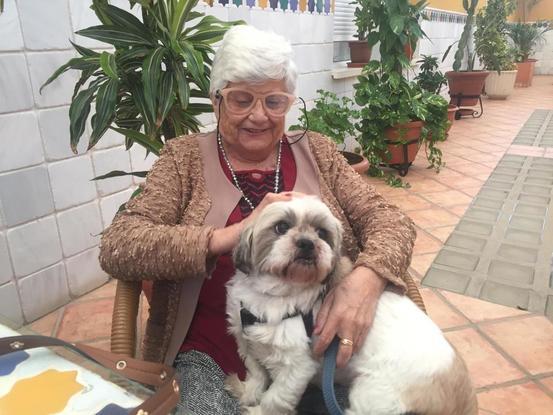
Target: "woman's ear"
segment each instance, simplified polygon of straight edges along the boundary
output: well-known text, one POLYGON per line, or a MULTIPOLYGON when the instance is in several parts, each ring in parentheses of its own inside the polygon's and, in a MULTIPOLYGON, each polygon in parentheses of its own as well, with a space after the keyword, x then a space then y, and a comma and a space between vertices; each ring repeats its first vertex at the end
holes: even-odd
POLYGON ((241 233, 238 245, 235 248, 233 252, 233 260, 235 268, 245 273, 246 274, 250 272, 252 267, 252 260, 251 256, 252 252, 253 232, 253 226, 247 226, 241 233))

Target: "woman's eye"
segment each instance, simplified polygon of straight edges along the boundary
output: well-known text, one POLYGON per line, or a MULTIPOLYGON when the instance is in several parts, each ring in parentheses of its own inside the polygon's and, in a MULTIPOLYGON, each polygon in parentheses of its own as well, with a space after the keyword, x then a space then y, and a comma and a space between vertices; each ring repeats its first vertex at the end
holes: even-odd
POLYGON ((281 222, 276 223, 275 228, 275 232, 280 235, 284 235, 290 228, 290 226, 287 222, 283 221, 279 221, 281 222))
POLYGON ((318 230, 317 228, 317 233, 320 239, 327 240, 329 235, 327 230, 323 228, 319 228, 318 230))

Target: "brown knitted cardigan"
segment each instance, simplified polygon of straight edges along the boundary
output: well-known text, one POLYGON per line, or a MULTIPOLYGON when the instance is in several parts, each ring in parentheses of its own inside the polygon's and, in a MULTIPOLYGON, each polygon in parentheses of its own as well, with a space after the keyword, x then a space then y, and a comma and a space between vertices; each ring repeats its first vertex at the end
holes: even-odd
MULTIPOLYGON (((221 227, 241 196, 229 181, 214 173, 222 171, 217 158, 214 132, 177 138, 167 142, 158 159, 149 173, 142 193, 127 203, 126 209, 118 214, 102 236, 100 252, 100 262, 103 269, 114 277, 123 280, 154 280, 152 301, 143 346, 143 359, 172 363, 192 318, 203 279, 208 276, 213 264, 206 261, 208 243, 216 224, 221 227), (233 198, 221 199, 224 192, 233 193, 233 198)), ((412 221, 395 206, 386 202, 365 179, 353 171, 331 141, 319 134, 310 132, 303 140, 292 146, 299 176, 294 190, 318 194, 344 226, 344 252, 357 265, 367 266, 402 290, 416 235, 412 221)))

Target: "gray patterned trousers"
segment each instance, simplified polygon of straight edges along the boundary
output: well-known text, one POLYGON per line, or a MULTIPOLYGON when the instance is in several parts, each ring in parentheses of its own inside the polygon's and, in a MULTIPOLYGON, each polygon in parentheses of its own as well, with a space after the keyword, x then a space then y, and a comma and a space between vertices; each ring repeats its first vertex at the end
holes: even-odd
MULTIPOLYGON (((196 351, 190 351, 178 354, 175 360, 174 365, 180 377, 180 401, 178 405, 176 414, 181 415, 240 415, 239 403, 224 389, 225 374, 213 359, 206 354, 196 351)), ((321 391, 316 387, 310 385, 303 397, 298 407, 298 415, 327 415, 321 391)), ((347 388, 335 384, 337 399, 343 408, 347 407, 347 388)))

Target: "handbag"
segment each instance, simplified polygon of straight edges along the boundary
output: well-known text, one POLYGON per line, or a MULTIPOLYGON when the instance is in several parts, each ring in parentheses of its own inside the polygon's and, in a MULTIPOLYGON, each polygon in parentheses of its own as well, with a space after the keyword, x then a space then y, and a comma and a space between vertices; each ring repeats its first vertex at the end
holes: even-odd
POLYGON ((20 335, 0 338, 0 357, 15 352, 42 347, 59 346, 67 348, 88 359, 108 369, 129 379, 155 388, 155 393, 147 398, 143 403, 128 412, 133 415, 166 415, 175 408, 179 400, 179 387, 175 370, 171 367, 163 364, 144 361, 119 355, 84 344, 72 344, 56 338, 37 335, 20 335))

